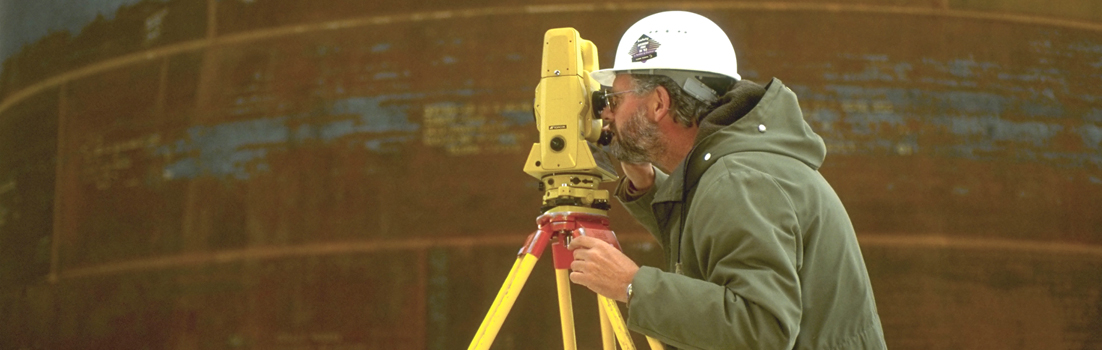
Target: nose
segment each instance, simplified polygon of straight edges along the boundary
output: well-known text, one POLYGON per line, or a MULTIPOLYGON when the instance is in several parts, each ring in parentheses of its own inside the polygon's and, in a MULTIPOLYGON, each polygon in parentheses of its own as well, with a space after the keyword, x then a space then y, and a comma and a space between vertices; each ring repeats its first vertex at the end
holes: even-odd
POLYGON ((606 107, 601 111, 600 115, 599 115, 602 120, 604 120, 606 125, 607 125, 607 123, 611 121, 613 117, 613 113, 611 112, 611 108, 606 107))

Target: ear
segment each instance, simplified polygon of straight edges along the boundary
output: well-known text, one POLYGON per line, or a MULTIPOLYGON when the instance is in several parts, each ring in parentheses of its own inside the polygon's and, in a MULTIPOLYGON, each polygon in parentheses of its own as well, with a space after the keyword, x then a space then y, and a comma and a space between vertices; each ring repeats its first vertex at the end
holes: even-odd
POLYGON ((652 92, 656 94, 656 98, 651 100, 651 102, 648 106, 653 111, 653 121, 657 123, 664 119, 672 119, 671 109, 671 98, 668 90, 659 84, 652 92))

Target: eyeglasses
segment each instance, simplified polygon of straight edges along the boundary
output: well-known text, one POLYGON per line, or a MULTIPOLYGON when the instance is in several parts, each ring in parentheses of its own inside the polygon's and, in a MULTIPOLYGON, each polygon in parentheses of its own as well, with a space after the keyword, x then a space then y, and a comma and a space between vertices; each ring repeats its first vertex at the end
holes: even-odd
POLYGON ((616 107, 620 102, 622 98, 622 94, 633 92, 633 90, 629 90, 617 92, 609 92, 609 90, 603 90, 599 93, 603 103, 603 105, 595 111, 599 115, 603 110, 606 105, 610 112, 615 113, 616 107))

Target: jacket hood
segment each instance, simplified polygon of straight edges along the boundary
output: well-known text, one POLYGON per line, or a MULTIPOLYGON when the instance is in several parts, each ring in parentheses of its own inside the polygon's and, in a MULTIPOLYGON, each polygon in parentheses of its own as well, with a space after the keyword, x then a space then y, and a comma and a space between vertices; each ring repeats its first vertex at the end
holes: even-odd
POLYGON ((822 139, 804 120, 796 95, 779 80, 774 78, 763 88, 758 84, 743 80, 719 100, 719 106, 702 118, 693 150, 671 174, 667 185, 656 194, 655 201, 672 200, 680 201, 686 169, 686 163, 710 153, 768 152, 795 159, 816 170, 822 165, 826 155, 826 148, 822 139), (764 95, 754 93, 763 89, 764 95), (759 95, 760 99, 753 104, 759 95))

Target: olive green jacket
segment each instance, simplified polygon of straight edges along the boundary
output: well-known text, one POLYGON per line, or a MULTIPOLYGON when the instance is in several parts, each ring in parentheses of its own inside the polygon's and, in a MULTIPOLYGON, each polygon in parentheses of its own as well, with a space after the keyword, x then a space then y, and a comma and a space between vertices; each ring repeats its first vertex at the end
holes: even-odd
POLYGON ((717 160, 701 177, 681 233, 682 190, 684 161, 670 176, 656 169, 655 186, 639 198, 628 198, 625 180, 616 191, 625 208, 662 243, 669 265, 666 270, 642 266, 632 281, 633 294, 628 304, 628 324, 631 329, 681 349, 882 349, 886 348, 870 282, 850 219, 834 191, 817 170, 825 159, 826 149, 822 140, 803 119, 795 94, 774 78, 755 107, 738 120, 707 137, 722 138, 721 145, 738 150, 717 160), (675 272, 678 258, 681 262, 680 273, 675 272))

